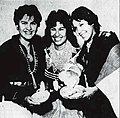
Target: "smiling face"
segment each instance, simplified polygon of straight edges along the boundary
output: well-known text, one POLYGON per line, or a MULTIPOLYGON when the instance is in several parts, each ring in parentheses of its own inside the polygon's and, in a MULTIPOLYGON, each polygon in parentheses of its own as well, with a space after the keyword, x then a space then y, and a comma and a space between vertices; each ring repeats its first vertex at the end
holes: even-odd
POLYGON ((64 25, 59 22, 56 22, 56 26, 51 28, 50 29, 50 34, 54 43, 56 46, 60 46, 66 42, 66 28, 63 26, 64 25))
POLYGON ((93 27, 93 23, 92 25, 89 25, 87 21, 83 20, 78 21, 74 20, 73 19, 73 23, 74 29, 76 34, 81 36, 84 41, 88 41, 88 39, 90 39, 93 35, 95 32, 93 27))
POLYGON ((21 20, 19 22, 18 27, 17 25, 15 26, 19 28, 17 28, 20 34, 20 37, 23 38, 23 39, 28 41, 36 34, 37 30, 38 26, 37 28, 37 24, 34 20, 34 16, 28 16, 26 13, 21 20))

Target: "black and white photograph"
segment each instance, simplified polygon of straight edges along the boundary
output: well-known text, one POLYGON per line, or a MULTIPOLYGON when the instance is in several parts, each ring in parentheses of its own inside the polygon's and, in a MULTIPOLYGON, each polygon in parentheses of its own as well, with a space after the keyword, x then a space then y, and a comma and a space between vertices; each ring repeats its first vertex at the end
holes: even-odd
POLYGON ((119 97, 120 53, 119 13, 119 0, 0 0, 0 73, 0 118, 119 118, 119 97))

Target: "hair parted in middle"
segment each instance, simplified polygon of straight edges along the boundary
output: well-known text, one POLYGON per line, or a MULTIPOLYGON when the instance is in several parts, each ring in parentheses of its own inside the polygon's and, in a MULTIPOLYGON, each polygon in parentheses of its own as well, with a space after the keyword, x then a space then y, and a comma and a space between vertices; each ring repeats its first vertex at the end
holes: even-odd
POLYGON ((46 45, 49 46, 50 46, 50 45, 52 41, 52 39, 50 33, 50 28, 55 27, 56 26, 56 22, 60 22, 62 25, 63 23, 63 25, 66 29, 66 34, 67 40, 69 40, 73 46, 78 47, 77 39, 76 38, 74 34, 73 33, 70 20, 70 15, 68 15, 68 14, 65 10, 59 9, 56 11, 54 10, 50 12, 50 13, 47 18, 46 23, 45 36, 44 37, 45 39, 43 40, 46 40, 46 45))

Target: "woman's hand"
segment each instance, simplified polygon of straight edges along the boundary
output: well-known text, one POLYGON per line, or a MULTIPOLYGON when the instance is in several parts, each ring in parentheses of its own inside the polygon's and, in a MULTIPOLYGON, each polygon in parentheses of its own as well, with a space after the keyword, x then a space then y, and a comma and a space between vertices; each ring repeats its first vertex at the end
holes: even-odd
POLYGON ((98 89, 95 85, 94 87, 88 87, 86 88, 83 96, 81 97, 83 98, 88 97, 86 98, 90 99, 98 89))
POLYGON ((28 96, 24 98, 26 99, 25 100, 31 105, 40 105, 40 102, 36 102, 32 97, 28 96))

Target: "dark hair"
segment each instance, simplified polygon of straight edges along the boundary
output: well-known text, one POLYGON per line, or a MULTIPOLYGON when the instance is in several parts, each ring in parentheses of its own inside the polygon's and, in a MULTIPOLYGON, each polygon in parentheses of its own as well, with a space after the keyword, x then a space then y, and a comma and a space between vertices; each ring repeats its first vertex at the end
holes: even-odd
POLYGON ((83 6, 81 6, 77 8, 72 12, 71 16, 72 20, 73 20, 73 19, 77 21, 82 20, 83 20, 87 21, 89 25, 93 24, 95 26, 93 26, 97 34, 100 32, 100 26, 101 26, 98 21, 98 16, 95 14, 89 9, 83 6))
POLYGON ((14 16, 13 20, 14 20, 15 25, 18 25, 19 24, 19 20, 21 20, 24 15, 27 14, 29 16, 34 16, 34 20, 37 24, 39 28, 40 24, 40 23, 42 19, 42 17, 39 11, 38 12, 38 8, 34 5, 24 5, 22 6, 21 6, 17 9, 15 9, 14 16))
POLYGON ((50 46, 50 45, 52 41, 52 39, 50 33, 50 28, 55 27, 56 26, 56 22, 58 21, 63 24, 63 25, 66 29, 66 38, 70 41, 73 46, 78 47, 77 40, 72 31, 71 22, 70 21, 70 17, 66 11, 60 9, 57 11, 53 10, 53 12, 52 10, 48 16, 47 21, 46 19, 46 24, 45 35, 43 39, 45 40, 46 44, 46 46, 50 46))

